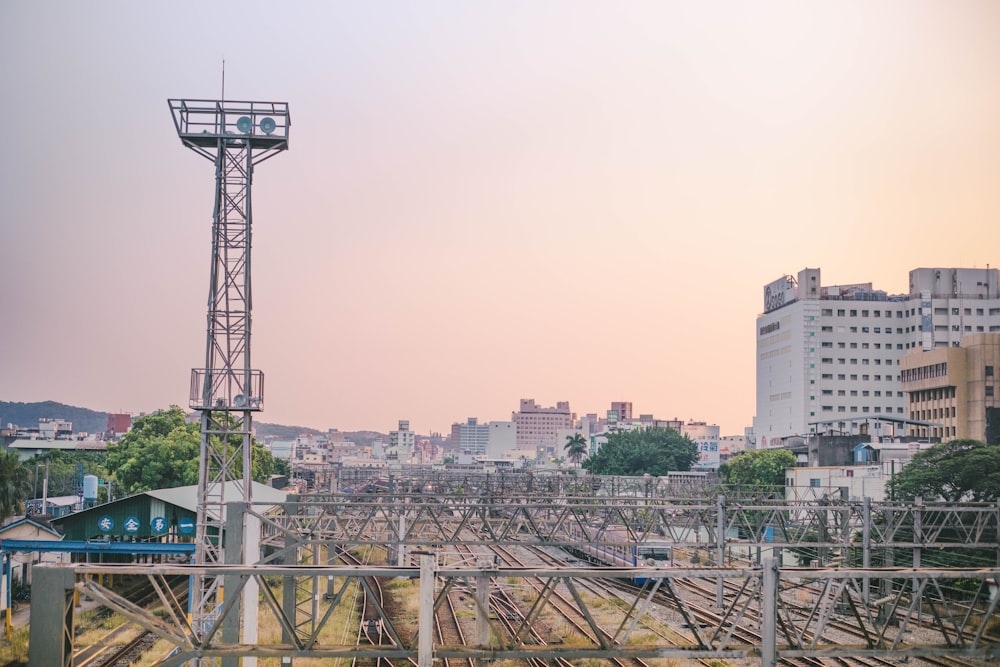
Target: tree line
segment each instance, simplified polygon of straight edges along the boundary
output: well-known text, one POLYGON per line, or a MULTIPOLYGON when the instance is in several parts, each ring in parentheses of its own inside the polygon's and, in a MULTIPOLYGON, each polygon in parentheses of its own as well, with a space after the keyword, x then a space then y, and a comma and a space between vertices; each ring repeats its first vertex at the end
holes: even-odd
MULTIPOLYGON (((109 443, 106 452, 53 451, 21 461, 18 452, 11 450, 0 452, 0 515, 4 518, 24 511, 24 502, 30 498, 41 497, 43 482, 47 474, 49 497, 76 495, 81 475, 92 474, 113 484, 118 497, 158 489, 197 484, 201 437, 200 424, 190 422, 180 407, 172 406, 168 409, 134 419, 131 430, 118 441, 109 443)), ((264 483, 274 474, 288 474, 289 468, 287 461, 276 458, 253 438, 251 455, 253 480, 264 483)), ((236 435, 230 442, 231 448, 241 445, 241 436, 236 435)))

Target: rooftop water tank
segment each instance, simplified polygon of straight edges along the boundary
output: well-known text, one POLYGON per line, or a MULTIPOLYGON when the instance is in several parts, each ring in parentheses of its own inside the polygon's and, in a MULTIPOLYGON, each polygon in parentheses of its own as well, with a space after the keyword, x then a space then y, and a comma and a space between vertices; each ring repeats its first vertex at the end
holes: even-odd
POLYGON ((83 478, 83 495, 85 503, 96 503, 98 491, 98 477, 94 475, 85 475, 83 478))

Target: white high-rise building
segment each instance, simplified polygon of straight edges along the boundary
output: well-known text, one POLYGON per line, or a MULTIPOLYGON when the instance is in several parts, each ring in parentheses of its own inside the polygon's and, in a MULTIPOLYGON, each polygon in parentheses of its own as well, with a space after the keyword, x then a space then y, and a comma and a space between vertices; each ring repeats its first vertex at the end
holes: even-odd
POLYGON ((387 460, 393 462, 403 464, 411 462, 411 458, 415 443, 415 433, 409 430, 409 420, 398 420, 398 429, 389 433, 389 444, 386 455, 387 460))
POLYGON ((921 268, 909 272, 909 292, 893 296, 866 283, 823 287, 819 269, 804 269, 794 276, 787 275, 764 287, 764 313, 756 319, 756 408, 753 432, 756 447, 779 446, 786 437, 826 432, 906 435, 907 406, 900 380, 900 360, 908 350, 958 346, 963 336, 987 332, 1000 332, 1000 271, 993 269, 921 268))

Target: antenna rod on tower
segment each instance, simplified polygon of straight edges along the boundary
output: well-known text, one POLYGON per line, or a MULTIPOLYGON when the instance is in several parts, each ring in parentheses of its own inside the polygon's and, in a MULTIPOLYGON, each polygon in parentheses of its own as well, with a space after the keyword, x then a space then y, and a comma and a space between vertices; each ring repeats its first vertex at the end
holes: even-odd
POLYGON ((224 102, 225 100, 225 60, 223 56, 222 62, 221 83, 221 93, 220 100, 224 102))

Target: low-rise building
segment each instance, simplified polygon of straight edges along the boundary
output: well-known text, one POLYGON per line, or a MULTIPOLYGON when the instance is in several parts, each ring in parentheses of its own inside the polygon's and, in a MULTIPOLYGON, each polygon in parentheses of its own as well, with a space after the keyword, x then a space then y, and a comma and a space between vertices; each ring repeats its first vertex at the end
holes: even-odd
POLYGON ((938 438, 945 441, 955 439, 973 439, 1000 445, 1000 394, 997 390, 997 374, 1000 369, 1000 333, 979 333, 962 338, 958 346, 925 350, 913 350, 901 359, 901 384, 907 399, 908 413, 911 419, 930 423, 916 427, 920 436, 938 438))

